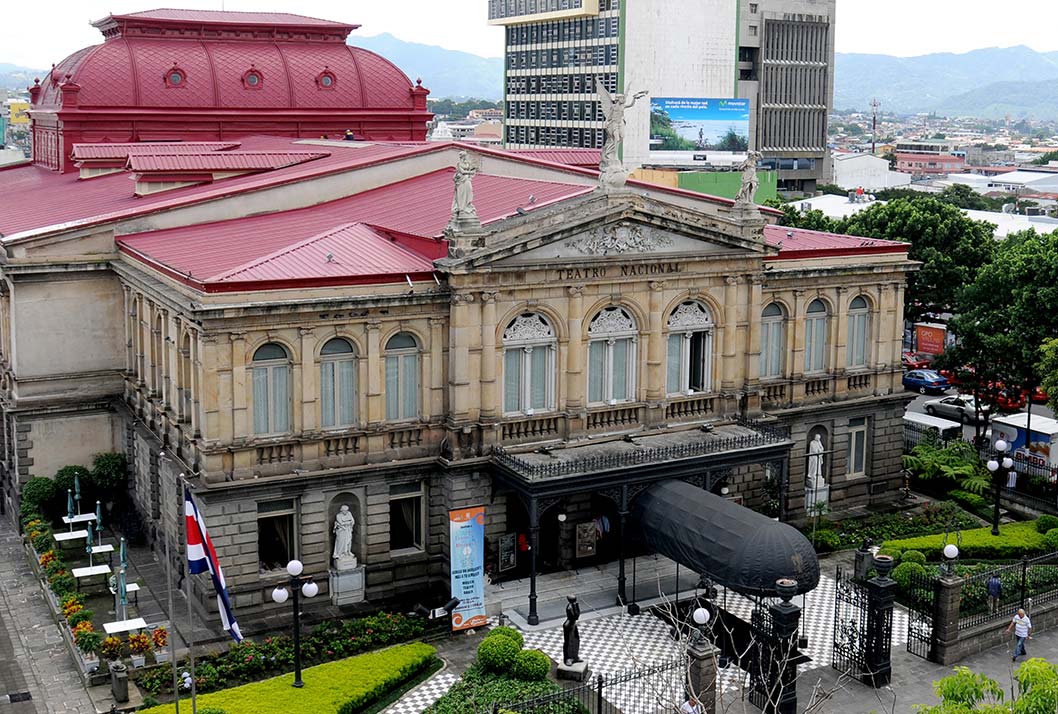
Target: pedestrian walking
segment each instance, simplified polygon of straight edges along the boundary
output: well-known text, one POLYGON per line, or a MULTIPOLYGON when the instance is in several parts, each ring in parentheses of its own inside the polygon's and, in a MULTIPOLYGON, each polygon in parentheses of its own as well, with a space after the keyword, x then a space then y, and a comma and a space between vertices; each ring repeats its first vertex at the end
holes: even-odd
POLYGON ((993 573, 988 580, 986 584, 986 588, 989 600, 989 613, 993 615, 998 611, 1002 594, 1002 583, 997 574, 993 573))
POLYGON ((1026 640, 1031 638, 1032 624, 1024 609, 1019 609, 1006 630, 1007 635, 1013 628, 1016 639, 1016 644, 1011 661, 1016 661, 1019 656, 1027 656, 1025 645, 1026 640))

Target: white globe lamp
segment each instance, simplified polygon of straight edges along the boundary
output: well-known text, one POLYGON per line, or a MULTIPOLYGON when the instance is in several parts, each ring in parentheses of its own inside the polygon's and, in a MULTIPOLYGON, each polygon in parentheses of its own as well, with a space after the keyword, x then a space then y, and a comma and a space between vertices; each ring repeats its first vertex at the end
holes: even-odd
POLYGON ((289 592, 284 588, 280 587, 276 587, 272 592, 272 598, 276 603, 280 604, 284 603, 288 600, 289 596, 289 592))
POLYGON ((313 598, 319 593, 319 586, 313 581, 308 581, 302 585, 301 592, 307 598, 313 598))
POLYGON ((286 569, 288 573, 291 577, 298 577, 303 571, 304 567, 301 561, 294 559, 287 564, 286 569))
POLYGON ((943 553, 946 558, 950 560, 953 560, 957 558, 959 554, 959 550, 957 546, 953 544, 946 544, 943 549, 943 553))

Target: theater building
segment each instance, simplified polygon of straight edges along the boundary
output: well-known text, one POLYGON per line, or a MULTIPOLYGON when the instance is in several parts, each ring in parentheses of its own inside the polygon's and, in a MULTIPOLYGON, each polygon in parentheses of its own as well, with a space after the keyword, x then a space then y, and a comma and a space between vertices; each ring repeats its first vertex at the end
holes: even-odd
MULTIPOLYGON (((596 171, 487 148, 445 143, 323 140, 259 135, 205 139, 192 133, 180 143, 75 143, 66 158, 77 171, 56 172, 48 161, 0 171, 9 208, 0 217, 5 253, 0 308, 3 408, 2 487, 9 514, 17 505, 21 482, 116 449, 129 455, 131 494, 154 539, 180 549, 181 474, 191 481, 243 621, 263 612, 288 560, 298 556, 327 593, 335 512, 347 504, 356 519, 353 538, 368 607, 447 591, 449 511, 485 506, 488 568, 496 579, 623 558, 634 498, 652 483, 679 478, 791 521, 804 518, 808 443, 818 434, 824 446, 821 489, 835 509, 893 498, 899 483, 902 412, 900 347, 907 244, 780 228, 770 210, 632 181, 624 191, 600 191, 596 171), (463 150, 474 167, 473 202, 482 227, 452 221, 453 180, 463 150)), ((209 607, 208 584, 195 582, 196 596, 209 607)))

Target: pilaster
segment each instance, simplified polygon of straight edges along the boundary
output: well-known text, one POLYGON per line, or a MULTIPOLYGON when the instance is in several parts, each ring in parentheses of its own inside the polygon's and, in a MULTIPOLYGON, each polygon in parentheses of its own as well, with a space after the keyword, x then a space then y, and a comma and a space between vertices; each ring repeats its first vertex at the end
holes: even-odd
POLYGON ((367 353, 367 377, 366 386, 367 412, 366 416, 368 424, 373 426, 380 424, 384 421, 384 401, 382 393, 382 385, 383 369, 380 339, 380 323, 376 320, 366 322, 366 335, 365 346, 367 353))
POLYGON ((319 428, 317 404, 317 397, 319 393, 318 378, 318 371, 315 367, 316 362, 314 358, 318 341, 314 328, 298 328, 301 341, 300 351, 301 355, 301 387, 300 412, 301 430, 311 431, 319 428))
POLYGON ((724 312, 722 364, 722 389, 728 391, 736 388, 736 365, 738 306, 738 277, 728 275, 725 279, 724 300, 724 312))
POLYGON ((585 406, 585 391, 586 387, 584 346, 582 338, 583 310, 583 287, 573 286, 567 288, 567 325, 568 341, 564 374, 567 411, 576 412, 583 410, 585 406))
POLYGON ((652 281, 648 284, 650 288, 649 303, 649 331, 647 337, 647 363, 646 396, 647 401, 651 403, 661 402, 666 396, 666 380, 664 340, 664 331, 665 317, 662 313, 663 309, 664 292, 666 285, 665 281, 652 281))
POLYGON ((497 401, 496 364, 497 360, 496 347, 496 332, 497 328, 496 305, 497 291, 483 291, 481 295, 481 322, 480 389, 480 419, 494 419, 497 415, 497 401))
POLYGON ((248 422, 246 365, 246 344, 244 332, 234 332, 229 334, 232 383, 232 406, 233 438, 247 438, 250 434, 250 426, 248 422))
MULTIPOLYGON (((469 368, 469 351, 472 331, 479 331, 480 315, 474 317, 471 313, 476 301, 471 293, 452 295, 452 315, 449 327, 449 354, 451 362, 449 372, 450 395, 453 420, 457 422, 467 421, 471 416, 471 406, 469 398, 470 373, 469 368)), ((439 361, 443 356, 431 345, 431 350, 439 361)))
MULTIPOLYGON (((445 411, 444 401, 445 397, 444 381, 443 332, 446 322, 443 318, 431 318, 429 322, 430 328, 430 361, 429 370, 430 376, 429 399, 429 407, 427 417, 443 415, 445 411)), ((424 407, 424 412, 428 411, 424 407)))

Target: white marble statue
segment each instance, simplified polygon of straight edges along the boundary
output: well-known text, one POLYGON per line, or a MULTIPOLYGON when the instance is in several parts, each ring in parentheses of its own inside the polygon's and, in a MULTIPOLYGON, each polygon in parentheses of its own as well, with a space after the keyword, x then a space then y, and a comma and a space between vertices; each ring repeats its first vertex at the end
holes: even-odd
POLYGON ((452 206, 452 222, 456 223, 460 219, 477 219, 477 214, 473 202, 474 198, 473 194, 472 179, 479 169, 472 160, 468 151, 462 150, 459 155, 454 176, 455 191, 452 206))
POLYGON ((739 167, 739 169, 742 173, 741 187, 736 196, 736 204, 753 204, 755 195, 759 185, 759 180, 757 176, 757 164, 760 160, 762 156, 759 152, 753 151, 749 151, 745 159, 739 167))
POLYGON ((808 469, 806 483, 808 489, 817 491, 826 489, 826 484, 823 474, 823 453, 825 450, 820 434, 816 434, 809 445, 808 469))
POLYGON ((355 520, 348 505, 342 505, 339 511, 336 515, 334 524, 332 529, 335 535, 335 540, 333 552, 333 559, 340 565, 344 567, 356 567, 356 557, 352 552, 352 539, 355 520))
POLYGON ((619 153, 619 147, 624 136, 625 120, 625 110, 630 108, 641 98, 647 95, 646 91, 637 92, 628 101, 624 93, 611 94, 600 80, 596 79, 596 87, 604 119, 604 140, 600 162, 600 183, 605 188, 621 188, 627 179, 619 153))

